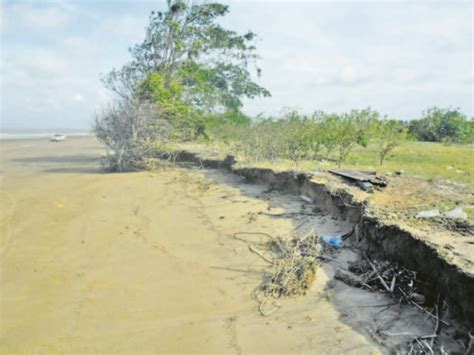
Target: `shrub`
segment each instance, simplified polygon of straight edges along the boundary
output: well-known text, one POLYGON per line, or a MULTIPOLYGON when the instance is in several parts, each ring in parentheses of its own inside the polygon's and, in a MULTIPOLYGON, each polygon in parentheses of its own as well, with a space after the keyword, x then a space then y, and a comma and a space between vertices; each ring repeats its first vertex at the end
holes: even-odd
POLYGON ((129 171, 143 168, 146 164, 146 160, 152 152, 154 143, 159 139, 167 138, 173 130, 173 127, 168 120, 161 118, 161 113, 158 106, 147 101, 129 100, 120 100, 111 105, 100 114, 96 116, 95 122, 94 131, 98 139, 106 145, 111 151, 103 160, 104 167, 109 171, 129 171))
POLYGON ((417 140, 425 141, 446 142, 469 143, 474 143, 474 123, 472 120, 468 120, 465 115, 461 113, 459 109, 453 109, 449 108, 445 109, 434 107, 427 110, 424 114, 422 118, 418 120, 414 120, 409 123, 409 132, 416 137, 417 140))
POLYGON ((377 120, 379 116, 377 112, 368 108, 363 110, 351 110, 349 113, 345 113, 341 115, 330 114, 324 119, 323 124, 324 130, 328 136, 326 139, 331 139, 331 145, 334 141, 334 146, 337 150, 337 163, 339 168, 356 145, 367 147, 370 139, 370 129, 372 124, 377 120))
POLYGON ((373 127, 372 134, 376 143, 377 148, 379 156, 380 165, 382 165, 388 153, 394 149, 404 141, 408 138, 407 128, 398 121, 394 120, 381 120, 374 123, 373 127))

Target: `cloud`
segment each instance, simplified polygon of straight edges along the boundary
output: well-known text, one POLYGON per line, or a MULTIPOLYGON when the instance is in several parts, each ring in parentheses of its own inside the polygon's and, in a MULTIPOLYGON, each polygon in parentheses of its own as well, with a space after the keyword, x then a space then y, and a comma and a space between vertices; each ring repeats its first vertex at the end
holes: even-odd
POLYGON ((0 3, 0 33, 5 32, 6 30, 6 21, 5 10, 5 6, 1 1, 0 3))
POLYGON ((23 9, 21 19, 27 26, 35 28, 57 28, 64 27, 68 22, 70 18, 69 14, 61 9, 57 8, 39 9, 35 9, 31 8, 26 11, 23 9))
MULTIPOLYGON (((458 106, 469 115, 473 113, 472 94, 473 77, 472 64, 472 3, 456 2, 452 3, 346 2, 265 2, 231 1, 230 13, 222 22, 224 26, 242 32, 252 30, 259 35, 258 52, 263 58, 260 64, 264 72, 258 82, 272 92, 272 98, 245 100, 244 110, 248 113, 278 114, 283 107, 294 107, 308 113, 318 109, 340 112, 370 105, 385 114, 400 118, 414 118, 429 106, 458 106)), ((0 11, 3 22, 2 39, 3 50, 1 68, 3 100, 1 107, 2 124, 7 126, 88 127, 96 110, 113 98, 99 81, 99 74, 121 66, 130 59, 127 48, 143 39, 150 11, 161 5, 150 2, 49 2, 0 2, 0 11)))
POLYGON ((37 3, 8 3, 3 5, 2 14, 3 23, 2 23, 4 31, 15 31, 22 27, 29 29, 39 29, 43 30, 52 29, 59 29, 64 27, 70 23, 75 13, 75 9, 70 3, 62 2, 50 2, 45 4, 37 3))
MULTIPOLYGON (((337 111, 370 105, 389 115, 402 118, 414 118, 429 106, 438 105, 458 106, 469 115, 473 113, 472 90, 467 90, 466 83, 472 83, 472 64, 472 3, 448 4, 444 3, 413 5, 408 3, 368 2, 342 3, 312 3, 306 2, 293 4, 264 4, 251 15, 245 5, 240 4, 230 9, 237 8, 236 18, 248 12, 246 23, 257 24, 255 30, 263 40, 257 44, 263 58, 262 64, 263 74, 261 81, 273 94, 273 98, 248 102, 247 109, 252 113, 268 110, 278 113, 278 106, 298 106, 307 113, 318 108, 333 111, 337 111), (281 14, 273 17, 272 12, 281 14)), ((237 21, 233 25, 240 27, 237 21)))
POLYGON ((73 101, 82 102, 84 101, 84 97, 81 94, 77 93, 75 94, 74 94, 73 98, 72 96, 73 101))
POLYGON ((129 15, 121 15, 111 18, 107 19, 102 23, 101 30, 109 34, 119 37, 124 37, 133 41, 139 41, 143 39, 145 34, 145 27, 148 21, 148 18, 140 17, 129 15))
POLYGON ((2 55, 1 68, 1 90, 6 94, 0 112, 3 127, 32 127, 36 126, 55 127, 89 127, 95 112, 112 98, 100 81, 100 73, 104 73, 125 63, 128 56, 127 47, 143 35, 146 18, 129 14, 101 14, 88 8, 77 8, 62 2, 54 2, 39 6, 31 4, 10 4, 7 10, 9 17, 25 9, 24 17, 2 33, 2 43, 6 49, 2 55), (64 13, 68 16, 59 17, 46 27, 32 19, 32 15, 58 15, 64 13), (32 26, 36 26, 39 31, 31 31, 32 26), (65 26, 61 29, 53 26, 65 26))
POLYGON ((88 126, 93 113, 105 101, 97 92, 101 85, 98 78, 97 68, 92 64, 98 53, 92 48, 83 53, 83 57, 77 56, 65 46, 53 50, 35 47, 21 48, 16 48, 5 55, 5 64, 2 70, 3 79, 1 84, 6 97, 5 104, 2 108, 2 115, 5 119, 5 124, 19 124, 18 120, 23 120, 25 125, 36 125, 39 116, 41 121, 49 122, 48 126, 68 127, 68 125, 81 127, 88 126), (21 111, 26 111, 25 116, 21 111))

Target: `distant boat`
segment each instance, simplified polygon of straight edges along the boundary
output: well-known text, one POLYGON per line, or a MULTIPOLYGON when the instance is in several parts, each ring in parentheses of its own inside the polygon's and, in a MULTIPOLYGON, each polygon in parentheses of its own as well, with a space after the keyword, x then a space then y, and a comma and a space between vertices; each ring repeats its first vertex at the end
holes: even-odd
POLYGON ((57 142, 64 141, 66 138, 66 136, 62 134, 55 134, 53 135, 52 135, 50 140, 52 141, 50 142, 57 142))

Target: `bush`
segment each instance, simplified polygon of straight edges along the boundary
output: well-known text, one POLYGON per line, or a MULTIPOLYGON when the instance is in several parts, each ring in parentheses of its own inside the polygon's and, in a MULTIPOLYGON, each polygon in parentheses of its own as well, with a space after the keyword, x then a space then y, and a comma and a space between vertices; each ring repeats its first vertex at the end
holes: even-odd
POLYGON ((443 109, 436 107, 434 107, 427 110, 424 114, 422 118, 418 120, 414 120, 409 123, 409 132, 419 140, 424 141, 443 142, 474 143, 474 123, 472 120, 468 120, 465 115, 462 114, 459 109, 443 109))
MULTIPOLYGON (((236 144, 238 150, 242 152, 247 159, 254 161, 269 160, 273 162, 279 159, 289 159, 296 163, 303 159, 312 159, 316 157, 320 146, 316 136, 317 126, 315 122, 307 117, 299 114, 294 111, 286 113, 283 117, 277 120, 272 118, 261 118, 248 124, 237 127, 229 127, 229 130, 233 130, 235 134, 233 135, 226 131, 225 137, 228 141, 232 137, 236 144)), ((222 132, 220 137, 223 137, 222 132)))
POLYGON ((322 144, 326 146, 326 150, 337 148, 337 163, 339 168, 356 145, 367 147, 370 139, 371 127, 379 118, 379 114, 369 108, 362 110, 352 110, 348 113, 340 115, 333 114, 320 117, 322 135, 323 139, 322 144))
POLYGON ((394 149, 398 146, 404 141, 408 138, 407 128, 403 126, 401 122, 394 120, 382 120, 377 122, 373 125, 372 134, 375 141, 378 150, 379 158, 380 165, 382 165, 388 153, 394 149))
POLYGON ((173 128, 169 121, 159 117, 161 113, 158 106, 147 101, 129 100, 122 100, 116 102, 108 107, 100 114, 96 116, 95 122, 94 131, 98 139, 106 145, 111 151, 103 160, 103 164, 106 170, 111 171, 129 171, 143 168, 146 164, 146 160, 151 154, 156 141, 167 137, 173 132, 173 128))
POLYGON ((322 148, 326 151, 326 158, 328 158, 332 151, 337 148, 338 153, 337 160, 339 166, 344 162, 348 155, 356 145, 367 146, 370 136, 370 127, 379 117, 378 113, 370 109, 354 110, 348 113, 340 115, 334 114, 328 114, 318 111, 310 117, 302 115, 295 111, 288 111, 280 119, 268 118, 261 118, 241 127, 229 126, 218 131, 217 138, 224 139, 228 142, 233 141, 238 150, 242 152, 247 159, 254 161, 286 159, 291 160, 296 164, 301 160, 312 160, 319 159, 322 148))

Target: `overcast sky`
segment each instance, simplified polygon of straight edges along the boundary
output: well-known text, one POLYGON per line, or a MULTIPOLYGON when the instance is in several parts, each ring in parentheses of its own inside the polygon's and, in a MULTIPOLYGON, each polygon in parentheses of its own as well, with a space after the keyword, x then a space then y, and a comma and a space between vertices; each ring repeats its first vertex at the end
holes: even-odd
MULTIPOLYGON (((339 112, 370 106, 394 118, 405 119, 415 118, 429 106, 458 107, 470 117, 473 113, 473 2, 450 0, 440 2, 418 1, 354 1, 302 1, 229 1, 230 13, 223 22, 227 27, 243 32, 250 29, 259 35, 258 47, 263 73, 259 83, 271 91, 273 97, 246 102, 244 110, 251 114, 277 114, 286 106, 310 113, 317 109, 339 112)), ((94 112, 112 97, 98 80, 101 74, 130 60, 126 48, 142 40, 150 11, 163 8, 165 1, 112 1, 108 0, 58 1, 0 1, 1 23, 1 128, 90 128, 94 112)))

